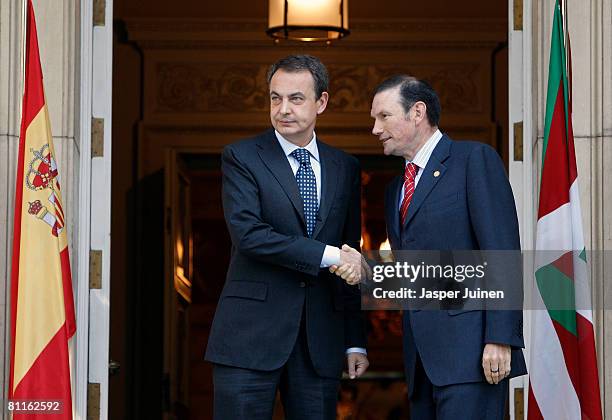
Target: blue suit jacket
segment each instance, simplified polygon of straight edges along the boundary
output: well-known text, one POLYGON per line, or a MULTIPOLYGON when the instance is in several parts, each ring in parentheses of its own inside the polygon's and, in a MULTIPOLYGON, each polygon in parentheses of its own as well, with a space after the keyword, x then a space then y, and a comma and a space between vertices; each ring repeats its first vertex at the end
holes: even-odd
POLYGON ((225 218, 232 242, 232 253, 226 280, 214 318, 205 358, 216 363, 257 370, 273 370, 283 366, 290 356, 299 333, 303 312, 310 356, 315 369, 320 376, 338 378, 343 370, 346 349, 350 347, 366 347, 363 319, 360 310, 360 296, 358 287, 348 285, 338 277, 319 267, 326 244, 340 247, 344 242, 358 249, 360 237, 360 172, 358 159, 318 141, 321 169, 321 197, 318 218, 312 238, 307 237, 302 201, 295 177, 272 129, 264 134, 227 146, 222 155, 223 189, 223 206, 225 218))
MULTIPOLYGON (((387 187, 385 204, 388 235, 393 250, 520 250, 520 243, 518 225, 513 195, 501 160, 493 148, 478 142, 454 142, 445 134, 435 148, 415 190, 404 225, 400 227, 399 204, 403 176, 396 177, 387 187), (439 171, 439 176, 434 176, 434 171, 439 171)), ((511 377, 527 373, 521 348, 523 347, 522 311, 442 310, 404 311, 403 325, 404 362, 408 384, 413 384, 417 350, 431 383, 440 386, 461 383, 485 381, 482 366, 482 352, 486 342, 512 345, 511 377)))

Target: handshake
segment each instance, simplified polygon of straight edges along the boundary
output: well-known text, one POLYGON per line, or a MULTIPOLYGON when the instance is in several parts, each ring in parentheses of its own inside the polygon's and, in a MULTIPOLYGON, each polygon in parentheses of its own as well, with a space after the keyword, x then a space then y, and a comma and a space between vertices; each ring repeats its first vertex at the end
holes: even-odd
POLYGON ((354 285, 358 284, 368 276, 371 274, 371 269, 365 260, 357 250, 345 244, 344 244, 340 250, 340 265, 333 265, 329 267, 329 271, 344 279, 349 285, 354 285))

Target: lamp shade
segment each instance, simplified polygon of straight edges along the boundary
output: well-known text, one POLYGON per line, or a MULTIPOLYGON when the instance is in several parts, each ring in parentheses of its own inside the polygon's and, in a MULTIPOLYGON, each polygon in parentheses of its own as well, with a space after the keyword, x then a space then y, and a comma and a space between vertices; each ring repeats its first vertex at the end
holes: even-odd
POLYGON ((269 0, 269 10, 268 35, 276 39, 287 39, 303 41, 329 41, 340 38, 349 34, 348 23, 348 0, 269 0))

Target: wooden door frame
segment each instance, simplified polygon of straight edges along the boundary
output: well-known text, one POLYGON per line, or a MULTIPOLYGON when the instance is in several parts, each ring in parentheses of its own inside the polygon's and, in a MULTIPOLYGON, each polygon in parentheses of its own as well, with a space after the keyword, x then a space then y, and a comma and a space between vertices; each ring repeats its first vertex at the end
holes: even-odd
MULTIPOLYGON (((181 176, 189 181, 189 176, 181 165, 180 159, 181 151, 175 148, 170 148, 165 151, 164 182, 164 287, 163 291, 164 323, 163 340, 164 344, 163 355, 163 374, 168 377, 167 390, 167 396, 170 410, 163 413, 163 419, 175 419, 175 403, 181 404, 185 407, 189 407, 189 370, 185 363, 189 364, 189 336, 187 335, 186 341, 179 344, 181 324, 188 329, 190 313, 188 308, 191 303, 192 261, 193 254, 191 236, 187 240, 188 264, 186 272, 177 274, 177 250, 175 245, 177 236, 177 224, 180 217, 177 207, 180 197, 178 188, 181 176), (181 383, 176 383, 175 375, 180 375, 182 379, 181 383), (179 315, 181 311, 185 314, 182 320, 179 315)), ((191 233, 191 216, 188 208, 186 217, 187 229, 191 233)))
MULTIPOLYGON (((508 0, 509 86, 509 177, 515 198, 519 222, 522 249, 529 251, 535 248, 535 232, 537 201, 537 173, 539 161, 538 156, 534 108, 537 99, 533 93, 533 77, 532 2, 508 0)), ((524 419, 527 412, 528 376, 524 375, 510 380, 510 419, 524 419)), ((529 367, 529 347, 531 336, 531 311, 525 310, 524 315, 525 358, 529 367)), ((530 269, 526 263, 525 279, 533 278, 533 273, 526 270, 530 269)))
POLYGON ((75 417, 108 419, 109 366, 110 312, 110 257, 111 235, 111 178, 112 140, 111 135, 112 117, 113 15, 113 0, 105 0, 103 14, 97 14, 94 20, 94 2, 80 2, 79 31, 80 65, 78 77, 79 97, 77 120, 79 146, 79 199, 77 261, 75 284, 77 329, 76 334, 76 359, 73 363, 74 380, 73 399, 75 417))

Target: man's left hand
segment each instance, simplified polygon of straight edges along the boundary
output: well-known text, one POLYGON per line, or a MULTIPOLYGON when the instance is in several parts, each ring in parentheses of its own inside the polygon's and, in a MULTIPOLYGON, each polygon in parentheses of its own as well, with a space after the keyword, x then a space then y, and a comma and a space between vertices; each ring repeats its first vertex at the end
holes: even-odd
POLYGON ((489 343, 485 345, 482 358, 482 363, 484 374, 488 383, 491 384, 497 384, 510 374, 511 364, 511 350, 510 345, 489 343))
POLYGON ((347 354, 348 370, 349 378, 354 379, 360 377, 368 369, 369 363, 367 356, 365 354, 357 352, 352 352, 347 354))

